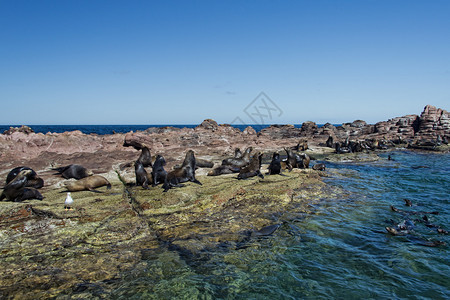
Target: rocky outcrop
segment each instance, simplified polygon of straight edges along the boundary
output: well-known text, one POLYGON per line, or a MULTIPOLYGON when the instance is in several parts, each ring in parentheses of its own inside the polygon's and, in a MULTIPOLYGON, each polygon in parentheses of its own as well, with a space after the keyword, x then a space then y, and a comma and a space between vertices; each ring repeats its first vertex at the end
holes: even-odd
POLYGON ((7 130, 3 132, 3 134, 8 135, 10 135, 16 132, 21 132, 26 134, 33 133, 34 133, 33 129, 28 126, 24 125, 20 126, 22 127, 11 127, 7 130))
POLYGON ((262 139, 266 138, 273 139, 284 139, 288 138, 299 137, 301 133, 301 129, 297 128, 296 129, 294 125, 272 125, 268 127, 263 129, 258 133, 258 137, 262 138, 262 139))

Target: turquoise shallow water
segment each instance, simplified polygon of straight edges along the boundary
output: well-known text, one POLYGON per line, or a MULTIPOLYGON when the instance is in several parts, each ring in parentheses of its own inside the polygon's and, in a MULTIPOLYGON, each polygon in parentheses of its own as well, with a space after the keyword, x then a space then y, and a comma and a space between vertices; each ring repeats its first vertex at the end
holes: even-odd
POLYGON ((116 283, 110 297, 116 299, 326 299, 333 298, 364 299, 450 299, 450 283, 449 236, 437 233, 436 228, 430 228, 414 219, 421 219, 422 215, 406 215, 391 211, 391 205, 406 211, 438 211, 439 215, 427 214, 429 222, 449 230, 450 154, 425 154, 398 151, 389 153, 394 160, 386 160, 388 154, 381 154, 381 161, 369 163, 327 163, 327 171, 331 176, 325 180, 330 186, 342 189, 338 196, 324 199, 311 207, 313 214, 305 214, 294 209, 281 217, 286 221, 273 236, 251 239, 242 247, 220 247, 203 252, 195 257, 183 256, 169 249, 162 249, 146 253, 138 266, 116 283), (394 236, 387 234, 384 228, 400 222, 406 218, 416 223, 411 234, 404 236, 394 236), (435 247, 425 247, 422 243, 435 240, 442 240, 448 245, 435 247), (404 205, 404 198, 411 199, 414 205, 410 208, 404 205))

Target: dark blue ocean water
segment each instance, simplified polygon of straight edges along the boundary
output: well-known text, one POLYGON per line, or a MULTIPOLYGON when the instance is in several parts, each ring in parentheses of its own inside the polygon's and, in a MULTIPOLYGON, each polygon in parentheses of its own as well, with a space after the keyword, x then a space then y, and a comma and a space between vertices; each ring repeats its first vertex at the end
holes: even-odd
MULTIPOLYGON (((182 128, 194 128, 199 125, 26 125, 33 129, 37 133, 46 133, 50 132, 55 133, 60 133, 68 131, 80 130, 82 132, 86 134, 91 134, 91 133, 100 135, 118 133, 124 133, 132 131, 143 131, 151 127, 158 127, 156 128, 171 126, 169 127, 182 128)), ((262 125, 254 124, 252 125, 232 125, 232 126, 241 130, 242 131, 248 126, 252 127, 258 132, 263 129, 271 125, 262 125)), ((11 127, 19 127, 22 125, 0 125, 0 134, 7 130, 11 127)), ((300 128, 302 124, 296 124, 295 127, 300 128)), ((317 125, 320 127, 321 125, 317 125)))
POLYGON ((319 196, 316 202, 308 207, 309 213, 294 208, 279 218, 286 221, 274 235, 250 241, 246 248, 238 249, 212 249, 197 262, 182 263, 175 252, 162 250, 146 260, 114 288, 112 295, 113 299, 450 299, 450 275, 449 236, 437 233, 437 228, 431 228, 420 222, 424 214, 402 214, 390 210, 391 205, 405 211, 438 211, 439 215, 427 214, 429 222, 449 231, 450 162, 450 154, 426 154, 402 151, 389 153, 394 160, 387 160, 387 154, 380 154, 381 160, 369 163, 326 163, 329 176, 325 181, 330 189, 327 195, 319 196), (392 236, 386 232, 385 227, 401 222, 406 219, 416 224, 410 234, 403 236, 392 236), (422 245, 437 240, 445 242, 446 246, 430 247, 422 245), (405 207, 403 198, 411 199, 413 207, 405 207))

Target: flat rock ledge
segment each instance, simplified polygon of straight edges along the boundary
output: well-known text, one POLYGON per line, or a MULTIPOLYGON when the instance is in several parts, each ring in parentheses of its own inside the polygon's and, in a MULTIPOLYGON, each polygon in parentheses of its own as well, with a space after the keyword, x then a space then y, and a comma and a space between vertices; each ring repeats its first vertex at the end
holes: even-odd
MULTIPOLYGON (((336 195, 339 191, 335 191, 321 181, 321 171, 295 169, 284 176, 276 175, 237 181, 235 174, 214 177, 198 176, 203 185, 188 183, 182 188, 172 189, 165 193, 158 187, 147 190, 130 185, 119 171, 110 173, 109 177, 113 186, 111 190, 100 188, 103 193, 83 192, 72 193, 74 200, 74 210, 64 211, 64 189, 44 188, 45 200, 29 200, 21 203, 1 202, 0 207, 0 299, 33 299, 61 297, 81 293, 90 285, 100 287, 106 298, 112 282, 118 281, 136 268, 153 251, 162 248, 170 248, 182 263, 184 252, 192 256, 201 255, 203 250, 212 249, 224 243, 233 251, 238 243, 243 240, 248 232, 268 225, 289 221, 290 216, 308 213, 311 204, 336 195)), ((88 298, 94 296, 88 293, 84 296, 88 298)))

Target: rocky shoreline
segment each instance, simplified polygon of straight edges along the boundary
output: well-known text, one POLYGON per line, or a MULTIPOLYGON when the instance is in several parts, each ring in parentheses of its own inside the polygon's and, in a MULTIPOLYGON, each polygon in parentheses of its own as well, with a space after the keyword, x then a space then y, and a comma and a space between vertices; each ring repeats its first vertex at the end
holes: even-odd
POLYGON ((263 165, 264 173, 273 151, 283 152, 283 147, 294 147, 317 159, 341 160, 376 159, 378 155, 371 150, 384 150, 399 147, 422 150, 449 152, 450 116, 447 111, 428 105, 420 115, 407 115, 371 125, 359 120, 336 127, 328 123, 319 128, 314 122, 305 122, 300 129, 290 125, 273 125, 258 132, 249 127, 241 131, 229 125, 220 125, 208 119, 194 129, 182 128, 150 128, 144 131, 108 135, 84 134, 78 131, 59 133, 36 134, 28 127, 13 128, 0 135, 0 178, 5 178, 10 170, 18 166, 27 166, 34 169, 45 182, 42 192, 44 200, 27 200, 23 202, 0 202, 0 264, 3 271, 0 277, 0 299, 30 299, 54 297, 64 299, 73 294, 88 298, 99 292, 100 297, 107 295, 110 284, 139 266, 141 260, 157 249, 164 247, 174 251, 180 260, 188 263, 189 258, 201 255, 203 250, 226 245, 232 250, 252 231, 284 221, 285 212, 295 210, 307 213, 309 205, 338 193, 322 182, 321 176, 327 176, 326 172, 309 169, 295 169, 284 176, 275 175, 238 181, 235 174, 213 177, 207 176, 208 167, 196 170, 197 178, 204 184, 200 187, 189 182, 184 188, 172 189, 165 193, 158 187, 147 190, 132 185, 135 179, 133 163, 140 154, 135 149, 124 145, 144 144, 151 149, 152 156, 163 154, 167 162, 166 171, 181 162, 187 150, 194 150, 196 157, 214 162, 215 166, 219 165, 224 157, 232 156, 236 147, 243 149, 250 146, 264 153, 263 165), (77 192, 73 194, 75 211, 64 211, 64 180, 50 169, 73 163, 79 164, 107 178, 112 184, 112 190, 100 189, 103 193, 77 192), (348 154, 336 154, 336 142, 344 149, 354 149, 348 154), (330 137, 334 140, 332 147, 326 147, 330 137))

